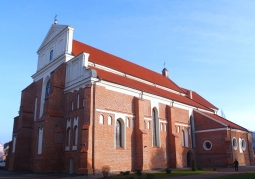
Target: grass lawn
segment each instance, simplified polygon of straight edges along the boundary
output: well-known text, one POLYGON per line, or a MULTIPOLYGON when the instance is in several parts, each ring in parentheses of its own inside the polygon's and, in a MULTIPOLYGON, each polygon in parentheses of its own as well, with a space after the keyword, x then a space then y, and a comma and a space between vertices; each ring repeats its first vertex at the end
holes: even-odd
POLYGON ((112 176, 109 178, 114 179, 136 179, 140 178, 141 179, 145 179, 149 177, 147 176, 152 176, 153 174, 153 178, 158 179, 158 178, 161 179, 174 177, 190 175, 201 174, 210 172, 214 172, 215 171, 201 170, 194 171, 190 170, 172 170, 171 174, 166 174, 166 172, 165 171, 161 172, 147 174, 146 172, 143 172, 142 176, 140 176, 140 177, 135 174, 124 175, 112 176))
POLYGON ((219 177, 214 178, 216 179, 255 179, 255 171, 250 172, 244 173, 230 175, 219 177))

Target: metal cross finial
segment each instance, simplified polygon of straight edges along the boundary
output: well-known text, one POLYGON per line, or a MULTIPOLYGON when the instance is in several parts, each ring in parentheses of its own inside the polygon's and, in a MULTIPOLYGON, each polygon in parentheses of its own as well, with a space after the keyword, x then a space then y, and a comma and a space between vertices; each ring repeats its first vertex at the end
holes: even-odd
POLYGON ((57 15, 55 15, 54 20, 54 24, 57 24, 57 15))
POLYGON ((164 69, 165 67, 165 63, 166 65, 165 61, 163 65, 164 65, 164 69))

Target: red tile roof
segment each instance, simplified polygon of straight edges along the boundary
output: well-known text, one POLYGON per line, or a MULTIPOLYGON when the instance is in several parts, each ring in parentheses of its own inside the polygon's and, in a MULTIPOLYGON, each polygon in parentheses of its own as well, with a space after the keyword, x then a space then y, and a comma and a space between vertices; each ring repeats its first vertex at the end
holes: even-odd
MULTIPOLYGON (((205 99, 197 93, 194 91, 192 91, 192 100, 193 100, 203 105, 212 109, 214 109, 218 110, 218 108, 205 99)), ((188 94, 190 90, 183 88, 181 89, 187 94, 188 94)))
POLYGON ((93 67, 90 68, 97 70, 97 75, 103 80, 118 84, 135 89, 152 94, 153 94, 170 99, 176 101, 192 106, 206 110, 211 110, 204 106, 184 96, 179 95, 150 85, 137 81, 133 80, 129 78, 111 73, 104 70, 103 70, 93 67))
POLYGON ((133 63, 130 62, 123 59, 110 54, 95 48, 77 41, 73 40, 72 52, 74 56, 76 56, 83 52, 89 53, 90 54, 89 59, 90 62, 93 62, 113 69, 138 78, 143 79, 150 82, 166 87, 181 93, 183 93, 183 91, 181 88, 168 78, 160 74, 133 63))
POLYGON ((205 115, 209 116, 214 119, 222 123, 223 123, 228 126, 234 129, 240 129, 238 130, 248 131, 247 129, 240 126, 230 121, 215 114, 213 114, 199 111, 201 112, 199 113, 203 113, 205 115))

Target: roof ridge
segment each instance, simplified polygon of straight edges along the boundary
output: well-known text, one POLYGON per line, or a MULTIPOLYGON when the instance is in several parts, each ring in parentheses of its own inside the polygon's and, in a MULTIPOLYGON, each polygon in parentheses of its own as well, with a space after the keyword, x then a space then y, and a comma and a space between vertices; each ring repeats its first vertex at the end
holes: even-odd
MULTIPOLYGON (((125 64, 123 65, 127 65, 127 68, 136 68, 146 73, 147 74, 145 74, 138 72, 134 72, 134 69, 130 69, 128 70, 122 67, 121 65, 118 66, 115 64, 110 63, 112 62, 106 61, 103 62, 98 59, 89 58, 91 59, 88 61, 94 62, 112 69, 117 70, 123 73, 139 78, 158 85, 168 88, 181 93, 184 93, 180 86, 179 86, 174 82, 170 79, 163 76, 159 73, 152 70, 139 65, 133 62, 131 62, 120 57, 116 56, 104 51, 99 49, 83 43, 77 40, 72 40, 75 42, 80 44, 78 45, 80 45, 84 46, 82 50, 82 47, 78 47, 80 48, 78 53, 83 50, 84 50, 85 47, 91 48, 91 50, 96 50, 97 52, 104 53, 99 56, 101 59, 103 55, 107 55, 110 59, 112 57, 113 59, 110 60, 116 61, 120 60, 125 64), (148 78, 152 77, 155 79, 153 80, 148 78), (170 83, 166 84, 168 80, 169 82, 170 83), (156 80, 156 79, 160 79, 161 80, 156 80), (167 81, 165 80, 168 79, 167 81)), ((77 50, 73 48, 73 52, 75 50, 77 50)), ((77 54, 74 53, 75 57, 77 54)), ((86 52, 89 53, 91 52, 86 52)))
MULTIPOLYGON (((226 121, 239 127, 247 131, 249 131, 247 129, 229 120, 220 116, 217 114, 211 114, 214 115, 226 121)), ((231 126, 230 127, 227 123, 226 126, 227 124, 230 128, 231 126)), ((206 112, 206 111, 205 110, 205 112, 206 112)), ((208 113, 208 112, 207 111, 207 113, 208 113)), ((217 120, 217 119, 216 118, 216 120, 217 120)))

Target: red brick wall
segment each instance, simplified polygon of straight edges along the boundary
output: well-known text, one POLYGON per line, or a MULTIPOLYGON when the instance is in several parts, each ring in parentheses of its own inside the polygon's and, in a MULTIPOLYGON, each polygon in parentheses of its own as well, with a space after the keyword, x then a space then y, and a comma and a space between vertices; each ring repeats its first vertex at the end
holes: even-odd
POLYGON ((212 166, 227 166, 228 164, 228 159, 231 159, 231 147, 229 141, 224 140, 227 136, 227 133, 225 129, 224 131, 204 132, 195 134, 196 146, 196 153, 197 165, 201 167, 212 166), (205 150, 203 146, 203 143, 207 140, 208 140, 212 143, 212 147, 211 150, 205 150))
POLYGON ((227 126, 222 125, 222 124, 215 121, 209 118, 208 118, 201 114, 195 111, 194 112, 194 118, 195 130, 204 130, 209 129, 222 128, 227 126))
MULTIPOLYGON (((172 167, 182 167, 187 166, 187 154, 190 150, 194 157, 194 152, 191 147, 191 135, 188 134, 188 147, 182 146, 182 129, 184 129, 184 126, 180 126, 180 132, 178 133, 176 129, 176 124, 174 123, 180 123, 185 125, 189 125, 189 112, 186 110, 175 107, 169 107, 169 113, 170 117, 171 118, 167 119, 171 121, 168 127, 170 131, 169 136, 171 136, 169 140, 170 140, 170 159, 169 166, 172 167)), ((189 132, 189 127, 185 127, 186 128, 189 132)))

